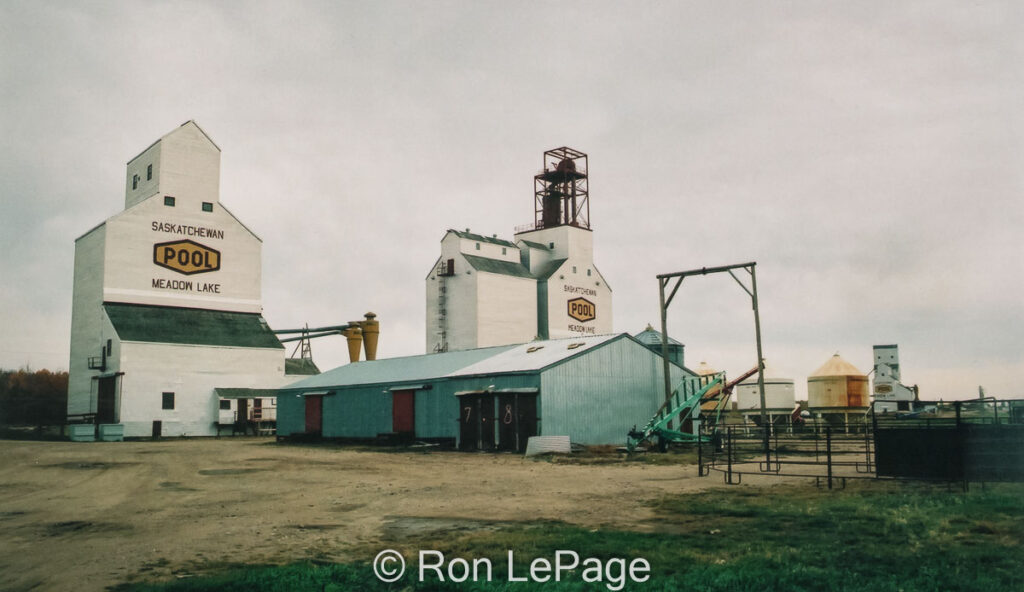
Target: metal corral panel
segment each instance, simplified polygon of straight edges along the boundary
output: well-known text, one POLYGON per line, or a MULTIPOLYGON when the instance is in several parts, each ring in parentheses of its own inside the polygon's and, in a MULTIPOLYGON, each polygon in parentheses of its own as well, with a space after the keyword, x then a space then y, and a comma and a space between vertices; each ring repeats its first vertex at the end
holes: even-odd
MULTIPOLYGON (((660 357, 632 339, 618 339, 578 357, 541 372, 541 435, 568 435, 573 443, 593 445, 624 443, 628 431, 635 425, 643 425, 654 415, 664 399, 663 362, 660 357)), ((684 370, 673 364, 673 385, 684 375, 684 370)))

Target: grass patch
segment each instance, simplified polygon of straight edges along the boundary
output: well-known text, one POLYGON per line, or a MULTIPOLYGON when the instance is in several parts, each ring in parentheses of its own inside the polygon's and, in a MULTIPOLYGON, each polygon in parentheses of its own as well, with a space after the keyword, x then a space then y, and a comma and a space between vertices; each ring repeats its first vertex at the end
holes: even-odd
POLYGON ((379 583, 366 563, 335 565, 304 564, 245 568, 209 577, 191 578, 167 584, 124 586, 123 590, 181 591, 232 590, 261 591, 292 590, 607 590, 604 584, 583 584, 578 571, 558 584, 507 583, 505 567, 508 549, 514 550, 519 574, 533 557, 553 558, 557 549, 577 550, 581 557, 647 559, 651 565, 651 580, 641 585, 627 585, 625 589, 736 591, 791 590, 863 591, 1024 590, 1024 486, 1005 485, 965 494, 932 487, 869 483, 835 493, 797 487, 757 489, 743 487, 667 497, 655 504, 654 532, 594 531, 560 523, 534 523, 468 531, 430 532, 402 537, 362 551, 367 560, 384 547, 405 551, 410 568, 405 579, 391 585, 379 583), (415 582, 414 554, 420 549, 437 549, 450 558, 489 558, 494 566, 493 583, 415 582))

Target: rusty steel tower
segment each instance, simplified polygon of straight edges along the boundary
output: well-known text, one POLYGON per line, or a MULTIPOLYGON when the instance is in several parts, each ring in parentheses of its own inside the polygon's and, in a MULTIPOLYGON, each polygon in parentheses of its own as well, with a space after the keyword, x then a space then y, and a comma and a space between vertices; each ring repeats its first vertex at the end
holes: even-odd
POLYGON ((544 169, 534 177, 535 199, 535 230, 560 226, 573 226, 590 230, 589 216, 588 165, 588 154, 566 147, 561 147, 544 152, 544 169))

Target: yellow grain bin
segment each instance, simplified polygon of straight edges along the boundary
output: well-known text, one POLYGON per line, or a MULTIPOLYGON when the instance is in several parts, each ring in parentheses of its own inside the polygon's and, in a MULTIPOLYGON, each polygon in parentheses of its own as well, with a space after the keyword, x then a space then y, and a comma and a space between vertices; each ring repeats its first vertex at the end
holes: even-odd
POLYGON ((841 412, 865 409, 870 405, 868 377, 851 364, 840 357, 838 353, 808 377, 808 410, 820 412, 841 412))

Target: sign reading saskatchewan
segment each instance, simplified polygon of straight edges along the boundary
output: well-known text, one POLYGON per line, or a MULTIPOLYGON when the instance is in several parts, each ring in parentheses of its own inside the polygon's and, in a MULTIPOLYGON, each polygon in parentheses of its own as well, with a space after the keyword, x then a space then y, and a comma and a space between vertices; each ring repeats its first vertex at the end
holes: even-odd
POLYGON ((216 271, 220 269, 221 256, 219 251, 190 240, 178 240, 154 244, 153 261, 156 265, 187 275, 216 271))
POLYGON ((586 322, 596 319, 596 307, 594 303, 584 298, 576 298, 568 301, 568 312, 569 316, 581 322, 586 322))

